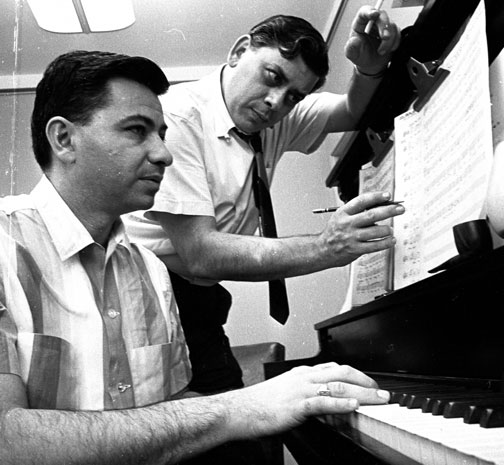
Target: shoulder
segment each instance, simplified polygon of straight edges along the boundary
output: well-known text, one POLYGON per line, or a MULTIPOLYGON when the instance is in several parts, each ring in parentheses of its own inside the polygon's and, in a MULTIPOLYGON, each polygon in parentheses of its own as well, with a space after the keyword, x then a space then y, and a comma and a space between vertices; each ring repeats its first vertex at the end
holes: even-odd
POLYGON ((14 230, 18 224, 26 222, 26 218, 32 223, 36 208, 32 198, 28 195, 18 195, 16 196, 7 196, 0 199, 0 226, 5 232, 14 230))
POLYGON ((164 114, 168 116, 176 116, 187 119, 191 119, 198 118, 200 113, 209 105, 214 97, 215 77, 213 74, 196 81, 180 83, 172 86, 168 89, 167 93, 161 96, 160 99, 163 109, 164 114))
POLYGON ((31 234, 26 234, 26 231, 36 233, 41 232, 41 228, 42 221, 38 212, 34 205, 32 198, 28 195, 19 195, 17 196, 8 196, 0 199, 0 244, 5 245, 12 240, 19 245, 26 245, 30 242, 29 238, 31 234))
POLYGON ((32 199, 29 195, 23 194, 22 195, 8 196, 0 198, 0 212, 6 215, 11 215, 14 213, 25 210, 33 210, 35 207, 32 199))
POLYGON ((313 113, 317 114, 324 113, 331 113, 337 109, 345 99, 345 95, 337 94, 329 92, 317 92, 307 96, 300 102, 296 106, 291 113, 292 117, 301 117, 308 113, 313 113))

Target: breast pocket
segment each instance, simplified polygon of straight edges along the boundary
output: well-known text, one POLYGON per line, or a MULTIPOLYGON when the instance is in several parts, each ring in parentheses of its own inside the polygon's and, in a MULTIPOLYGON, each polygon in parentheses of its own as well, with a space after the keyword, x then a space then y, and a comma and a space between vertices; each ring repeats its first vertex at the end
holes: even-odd
POLYGON ((171 343, 165 343, 154 345, 141 347, 129 350, 128 355, 132 377, 136 405, 141 406, 170 399, 172 382, 171 377, 171 363, 172 365, 171 343))

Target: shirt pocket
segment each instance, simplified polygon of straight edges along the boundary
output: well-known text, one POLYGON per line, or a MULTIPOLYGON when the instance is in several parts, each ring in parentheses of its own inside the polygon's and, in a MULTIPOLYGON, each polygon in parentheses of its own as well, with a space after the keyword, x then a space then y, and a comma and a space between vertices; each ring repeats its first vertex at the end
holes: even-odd
POLYGON ((187 384, 187 379, 184 379, 179 369, 179 357, 172 353, 172 342, 142 347, 128 350, 128 354, 133 384, 136 406, 141 406, 163 401, 168 400, 178 391, 187 384))

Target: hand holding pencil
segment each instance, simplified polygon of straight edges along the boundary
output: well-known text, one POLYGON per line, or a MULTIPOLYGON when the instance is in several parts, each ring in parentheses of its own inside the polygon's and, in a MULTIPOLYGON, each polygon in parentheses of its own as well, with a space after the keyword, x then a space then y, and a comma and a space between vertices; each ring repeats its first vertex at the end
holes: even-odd
POLYGON ((388 220, 404 213, 405 209, 401 202, 392 200, 389 192, 367 192, 352 199, 337 209, 335 213, 329 215, 328 220, 320 236, 321 245, 328 267, 341 266, 348 264, 363 254, 372 253, 393 247, 395 243, 392 226, 388 220))
POLYGON ((374 7, 370 6, 364 6, 360 8, 352 24, 350 36, 345 47, 345 53, 347 58, 354 63, 358 71, 365 76, 375 76, 383 73, 387 66, 392 52, 398 48, 401 36, 399 27, 390 19, 386 11, 382 10, 383 0, 378 0, 374 7))

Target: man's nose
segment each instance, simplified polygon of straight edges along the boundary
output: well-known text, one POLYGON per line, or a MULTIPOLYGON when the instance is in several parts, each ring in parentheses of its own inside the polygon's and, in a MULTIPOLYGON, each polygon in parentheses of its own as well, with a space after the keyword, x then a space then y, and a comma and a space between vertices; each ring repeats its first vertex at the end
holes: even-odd
POLYGON ((277 110, 281 108, 284 103, 285 95, 285 91, 281 89, 277 88, 271 88, 266 98, 266 102, 269 107, 274 110, 277 110))
POLYGON ((149 153, 149 159, 153 164, 157 164, 161 163, 167 166, 171 165, 173 161, 173 157, 170 153, 166 144, 160 137, 156 137, 154 142, 149 153))

